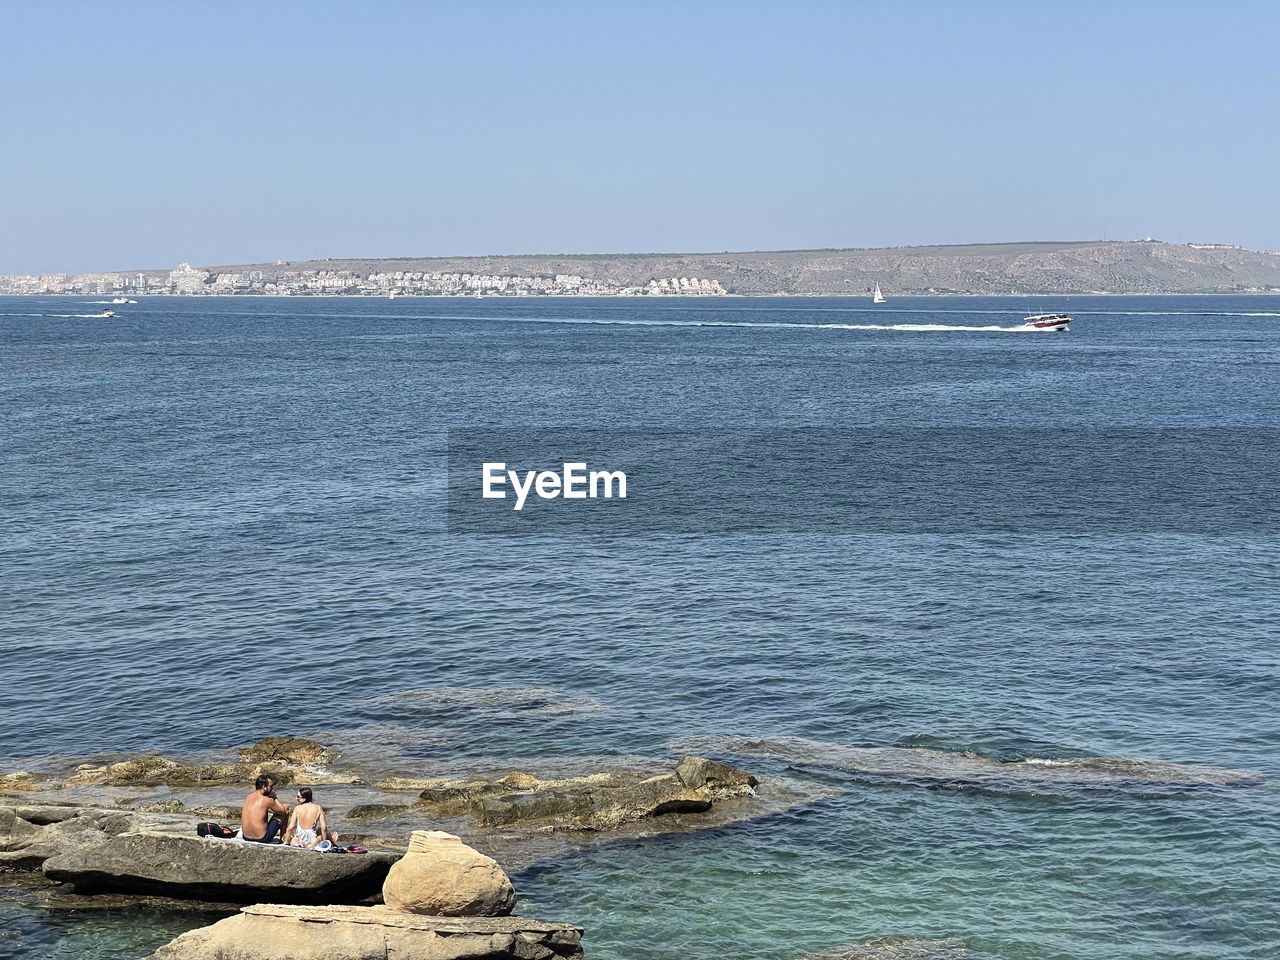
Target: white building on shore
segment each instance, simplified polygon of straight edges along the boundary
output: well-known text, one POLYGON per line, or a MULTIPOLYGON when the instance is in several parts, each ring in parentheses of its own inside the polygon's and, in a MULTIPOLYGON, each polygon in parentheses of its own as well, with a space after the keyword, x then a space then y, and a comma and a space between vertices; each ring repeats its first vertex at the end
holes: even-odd
POLYGON ((182 262, 174 269, 169 272, 169 283, 175 294, 197 294, 206 292, 206 283, 209 277, 209 273, 203 269, 193 268, 186 262, 182 262))

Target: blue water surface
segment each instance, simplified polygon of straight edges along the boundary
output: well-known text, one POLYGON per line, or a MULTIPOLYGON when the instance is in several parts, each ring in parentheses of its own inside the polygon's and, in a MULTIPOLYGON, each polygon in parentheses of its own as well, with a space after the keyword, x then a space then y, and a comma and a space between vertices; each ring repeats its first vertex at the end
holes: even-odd
MULTIPOLYGON (((150 298, 98 320, 84 298, 0 298, 0 651, 0 771, 63 758, 159 751, 174 755, 226 749, 280 731, 399 730, 406 757, 439 762, 670 754, 672 739, 700 735, 798 736, 843 745, 927 747, 1009 760, 1104 756, 1261 770, 1263 786, 1163 791, 974 791, 872 783, 836 769, 798 771, 760 760, 761 772, 813 775, 841 793, 784 815, 704 833, 603 845, 517 876, 524 912, 585 925, 588 956, 602 960, 795 958, 813 950, 888 936, 965 939, 978 958, 1109 960, 1280 957, 1280 645, 1280 568, 1274 536, 1194 535, 827 536, 819 534, 494 537, 449 535, 444 524, 446 429, 451 426, 1280 426, 1280 297, 897 298, 882 307, 847 298, 554 299, 150 298), (550 690, 576 709, 493 712, 463 698, 415 710, 394 694, 433 688, 550 690), (1012 332, 1026 310, 1069 309, 1077 319, 1065 335, 1012 332)), ((46 955, 133 958, 184 926, 170 917, 78 920, 9 896, 0 913, 46 955)))

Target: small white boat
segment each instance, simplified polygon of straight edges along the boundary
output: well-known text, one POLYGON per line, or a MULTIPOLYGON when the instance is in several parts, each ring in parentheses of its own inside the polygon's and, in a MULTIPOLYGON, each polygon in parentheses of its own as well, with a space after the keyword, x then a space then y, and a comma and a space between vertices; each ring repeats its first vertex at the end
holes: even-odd
POLYGON ((130 302, 127 298, 123 297, 115 297, 110 300, 110 304, 126 304, 130 302))
POLYGON ((105 309, 97 313, 76 315, 82 318, 89 319, 109 319, 115 316, 113 311, 109 309, 105 309))
POLYGON ((874 288, 873 299, 873 303, 879 304, 887 302, 882 293, 881 289, 877 283, 874 288))
POLYGON ((396 290, 391 290, 388 295, 388 299, 392 300, 396 298, 397 294, 396 290))
POLYGON ((1044 314, 1033 314, 1024 318, 1024 326, 1036 330, 1051 332, 1064 332, 1068 330, 1068 325, 1071 321, 1071 317, 1064 313, 1048 313, 1044 314))

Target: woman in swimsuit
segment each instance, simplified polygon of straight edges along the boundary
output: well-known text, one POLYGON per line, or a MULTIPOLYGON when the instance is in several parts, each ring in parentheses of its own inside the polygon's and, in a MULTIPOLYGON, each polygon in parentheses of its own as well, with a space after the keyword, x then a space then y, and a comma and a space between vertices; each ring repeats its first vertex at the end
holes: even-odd
POLYGON ((294 808, 290 816, 284 837, 284 843, 289 845, 314 849, 327 837, 327 828, 325 812, 314 800, 311 788, 299 788, 297 795, 298 804, 294 808))

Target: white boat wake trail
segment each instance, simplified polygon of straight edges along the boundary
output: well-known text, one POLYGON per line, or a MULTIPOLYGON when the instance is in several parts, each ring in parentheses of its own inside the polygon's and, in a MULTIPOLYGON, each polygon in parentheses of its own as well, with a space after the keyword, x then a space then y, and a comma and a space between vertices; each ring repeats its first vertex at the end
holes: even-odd
MULTIPOLYGON (((913 323, 883 324, 777 322, 771 321, 748 322, 744 321, 700 321, 526 317, 522 318, 508 317, 486 317, 482 319, 513 320, 519 322, 593 325, 652 326, 683 327, 705 327, 834 330, 873 330, 915 332, 979 332, 1030 333, 1043 332, 1024 326, 928 324, 913 323)), ((481 319, 474 317, 459 317, 456 319, 481 319)))
POLYGON ((824 329, 877 330, 889 330, 915 332, 986 332, 1027 333, 1044 332, 1024 325, 1008 326, 991 325, 987 326, 978 326, 935 324, 902 324, 884 325, 862 324, 821 324, 817 325, 804 325, 824 329))
POLYGON ((96 319, 107 319, 102 312, 96 313, 0 313, 0 317, 45 318, 59 318, 68 319, 73 318, 96 319))

